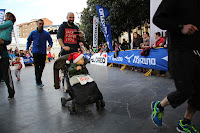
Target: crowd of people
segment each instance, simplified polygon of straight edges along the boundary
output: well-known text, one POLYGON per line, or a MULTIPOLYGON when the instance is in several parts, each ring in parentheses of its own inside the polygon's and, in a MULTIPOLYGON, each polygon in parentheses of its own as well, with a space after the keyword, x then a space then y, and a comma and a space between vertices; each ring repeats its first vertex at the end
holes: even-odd
POLYGON ((32 57, 32 54, 31 49, 27 51, 28 50, 20 50, 16 47, 14 51, 11 47, 8 51, 8 53, 11 60, 16 57, 28 57, 26 58, 32 57))

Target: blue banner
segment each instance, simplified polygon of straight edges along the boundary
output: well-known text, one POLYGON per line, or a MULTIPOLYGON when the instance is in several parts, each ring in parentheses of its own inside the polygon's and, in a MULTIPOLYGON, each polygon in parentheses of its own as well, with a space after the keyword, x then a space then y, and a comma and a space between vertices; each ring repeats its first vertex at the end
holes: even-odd
POLYGON ((5 9, 0 9, 0 23, 2 23, 4 19, 5 9))
POLYGON ((29 58, 25 56, 26 57, 23 57, 24 64, 27 64, 34 63, 34 61, 33 57, 29 57, 29 58))
POLYGON ((96 5, 96 9, 98 13, 99 18, 104 34, 106 40, 109 47, 110 51, 114 51, 112 45, 112 39, 111 26, 107 19, 107 18, 110 14, 108 10, 105 8, 99 5, 96 5))
MULTIPOLYGON (((139 67, 153 69, 157 70, 168 71, 168 50, 164 48, 160 48, 158 49, 152 49, 150 50, 150 54, 147 56, 141 56, 140 54, 142 50, 136 50, 124 51, 120 51, 117 58, 114 58, 114 52, 109 52, 107 53, 108 63, 124 64, 127 65, 139 67)), ((91 58, 87 55, 84 56, 88 59, 90 59, 91 58)))

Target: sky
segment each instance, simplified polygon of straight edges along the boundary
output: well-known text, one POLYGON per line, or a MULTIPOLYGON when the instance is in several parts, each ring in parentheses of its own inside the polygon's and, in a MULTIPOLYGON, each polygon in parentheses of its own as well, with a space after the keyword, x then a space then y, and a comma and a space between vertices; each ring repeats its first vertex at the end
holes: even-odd
POLYGON ((86 2, 88 1, 86 0, 0 0, 0 9, 6 9, 6 12, 11 12, 15 15, 17 20, 16 23, 17 24, 26 23, 24 22, 29 22, 33 19, 47 18, 53 22, 53 25, 59 25, 64 21, 66 21, 66 17, 68 12, 73 12, 75 15, 75 22, 78 23, 80 22, 80 12, 82 12, 84 8, 88 7, 87 6, 86 2))

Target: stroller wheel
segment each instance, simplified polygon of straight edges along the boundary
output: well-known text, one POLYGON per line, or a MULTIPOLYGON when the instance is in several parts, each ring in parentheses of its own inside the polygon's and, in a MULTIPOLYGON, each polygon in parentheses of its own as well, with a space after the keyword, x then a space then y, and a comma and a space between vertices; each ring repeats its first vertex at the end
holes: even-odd
POLYGON ((101 108, 104 108, 105 106, 105 101, 103 100, 101 100, 101 108))
POLYGON ((98 111, 101 107, 101 103, 99 99, 96 103, 96 107, 98 111))
POLYGON ((63 96, 61 99, 61 105, 64 106, 66 105, 67 101, 63 96))
POLYGON ((77 109, 75 104, 72 104, 68 106, 68 111, 69 109, 70 114, 76 114, 77 113, 77 109))
POLYGON ((105 107, 105 101, 103 100, 99 100, 96 102, 96 106, 97 110, 102 109, 105 107))

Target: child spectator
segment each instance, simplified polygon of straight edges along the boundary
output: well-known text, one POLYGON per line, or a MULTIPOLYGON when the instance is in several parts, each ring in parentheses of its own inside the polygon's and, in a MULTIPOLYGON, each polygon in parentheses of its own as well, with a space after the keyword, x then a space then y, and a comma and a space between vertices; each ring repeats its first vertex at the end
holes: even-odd
POLYGON ((53 60, 55 60, 55 53, 53 53, 53 60))
POLYGON ((16 60, 13 64, 13 66, 17 67, 16 68, 15 72, 15 76, 16 76, 18 81, 20 81, 20 73, 22 66, 21 62, 20 61, 20 57, 16 57, 16 60))
POLYGON ((12 58, 16 57, 15 56, 14 51, 12 51, 12 58))
POLYGON ((48 62, 51 62, 51 58, 52 56, 50 51, 47 55, 48 57, 48 62))

